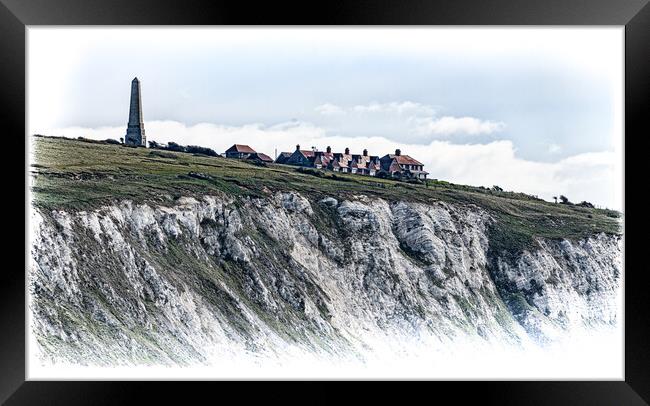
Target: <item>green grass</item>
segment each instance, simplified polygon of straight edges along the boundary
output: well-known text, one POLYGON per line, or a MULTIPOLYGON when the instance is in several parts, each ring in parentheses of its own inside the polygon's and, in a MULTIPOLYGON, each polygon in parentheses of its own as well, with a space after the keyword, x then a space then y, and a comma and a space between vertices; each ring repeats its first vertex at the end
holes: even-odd
POLYGON ((263 197, 278 191, 297 191, 314 201, 330 196, 340 199, 351 199, 360 194, 382 198, 391 201, 404 200, 425 203, 441 201, 463 205, 475 205, 488 211, 497 220, 490 226, 491 250, 515 253, 534 244, 534 237, 578 239, 601 232, 612 234, 620 234, 620 214, 612 210, 596 209, 547 202, 522 193, 498 192, 484 188, 453 184, 445 181, 429 180, 426 185, 411 184, 373 177, 316 170, 306 170, 284 165, 273 164, 263 167, 239 160, 89 142, 62 138, 33 136, 35 160, 30 169, 33 176, 33 205, 43 209, 87 210, 123 199, 129 199, 137 203, 171 204, 179 197, 223 193, 237 197, 263 197))

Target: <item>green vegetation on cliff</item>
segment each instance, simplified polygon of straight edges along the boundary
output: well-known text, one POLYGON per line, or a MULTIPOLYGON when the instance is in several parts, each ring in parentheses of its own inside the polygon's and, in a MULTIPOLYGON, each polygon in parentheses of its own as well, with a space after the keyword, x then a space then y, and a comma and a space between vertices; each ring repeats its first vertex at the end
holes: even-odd
POLYGON ((530 245, 535 237, 577 239, 600 232, 620 234, 620 213, 613 211, 547 202, 525 194, 499 191, 429 180, 428 184, 411 184, 371 177, 314 170, 299 170, 295 167, 275 164, 260 166, 244 161, 195 154, 136 148, 61 138, 33 136, 34 160, 30 168, 33 181, 33 204, 40 209, 86 210, 127 198, 137 203, 172 204, 179 197, 221 193, 242 197, 263 197, 278 191, 295 191, 314 201, 329 196, 339 199, 350 199, 357 195, 376 196, 390 201, 403 200, 430 203, 436 201, 476 205, 488 211, 496 220, 491 227, 491 246, 493 250, 515 252, 530 245))

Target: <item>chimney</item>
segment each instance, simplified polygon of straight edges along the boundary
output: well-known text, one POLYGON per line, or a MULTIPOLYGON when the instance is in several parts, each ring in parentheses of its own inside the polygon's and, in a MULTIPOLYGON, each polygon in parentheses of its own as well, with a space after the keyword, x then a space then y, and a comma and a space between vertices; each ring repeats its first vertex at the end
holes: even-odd
POLYGON ((365 149, 363 151, 363 156, 368 156, 368 151, 369 150, 365 149))
POLYGON ((326 151, 327 153, 331 153, 331 147, 329 146, 327 146, 326 151))
POLYGON ((296 146, 296 150, 300 150, 300 146, 298 143, 296 146))
POLYGON ((402 155, 401 154, 401 150, 400 149, 396 149, 395 151, 395 155, 398 156, 402 155))
POLYGON ((349 148, 345 148, 345 153, 344 151, 345 155, 349 155, 349 148))

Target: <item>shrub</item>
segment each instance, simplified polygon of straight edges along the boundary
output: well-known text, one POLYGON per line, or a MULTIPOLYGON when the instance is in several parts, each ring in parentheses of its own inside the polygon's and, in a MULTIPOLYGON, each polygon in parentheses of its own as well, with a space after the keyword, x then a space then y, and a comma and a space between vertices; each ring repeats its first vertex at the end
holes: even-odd
POLYGON ((585 201, 583 201, 576 205, 583 207, 591 208, 595 208, 595 207, 592 203, 585 201))
POLYGON ((194 153, 206 155, 211 156, 217 156, 217 153, 213 150, 209 148, 205 147, 198 146, 192 145, 188 145, 190 146, 185 147, 185 151, 189 153, 194 153))
POLYGON ((603 209, 604 214, 608 217, 613 218, 618 218, 620 217, 620 213, 614 210, 608 209, 603 209))
POLYGON ((108 138, 110 139, 106 139, 104 142, 108 144, 115 144, 119 145, 121 144, 118 140, 112 139, 108 138))
POLYGON ((88 138, 82 137, 84 136, 81 136, 77 137, 77 140, 88 143, 99 144, 105 144, 106 142, 107 141, 96 140, 88 138))
POLYGON ((295 170, 298 172, 315 176, 322 177, 324 176, 324 173, 322 171, 306 167, 300 167, 295 170))
POLYGON ((174 142, 169 142, 168 145, 167 149, 171 151, 182 152, 186 152, 185 147, 174 142))
POLYGON ((263 161, 259 159, 248 159, 244 161, 246 162, 256 166, 264 167, 268 167, 268 165, 263 161))
POLYGON ((192 172, 192 171, 187 174, 191 177, 204 180, 210 180, 214 178, 210 175, 205 173, 197 172, 192 172))
POLYGON ((559 195, 561 196, 559 197, 561 202, 561 204, 571 204, 571 203, 567 197, 563 195, 559 195))

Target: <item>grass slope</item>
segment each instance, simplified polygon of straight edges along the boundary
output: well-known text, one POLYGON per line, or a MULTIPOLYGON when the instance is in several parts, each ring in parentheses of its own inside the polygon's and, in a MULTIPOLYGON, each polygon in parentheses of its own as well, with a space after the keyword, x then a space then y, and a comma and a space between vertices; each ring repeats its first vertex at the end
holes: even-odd
POLYGON ((87 210, 122 199, 129 199, 138 203, 172 204, 180 196, 199 196, 219 192, 242 197, 262 197, 278 191, 296 191, 315 201, 329 195, 343 200, 361 194, 378 197, 391 201, 403 200, 427 203, 435 201, 476 205, 489 211, 497 221, 490 228, 492 250, 515 253, 534 244, 534 237, 578 239, 601 232, 612 234, 620 234, 620 214, 614 211, 551 203, 521 193, 497 192, 483 188, 460 185, 439 181, 428 181, 427 185, 410 184, 371 177, 314 170, 300 171, 296 167, 273 164, 258 166, 244 161, 186 153, 163 151, 53 137, 33 136, 35 160, 30 169, 33 179, 33 204, 42 209, 87 210))

